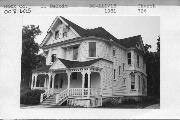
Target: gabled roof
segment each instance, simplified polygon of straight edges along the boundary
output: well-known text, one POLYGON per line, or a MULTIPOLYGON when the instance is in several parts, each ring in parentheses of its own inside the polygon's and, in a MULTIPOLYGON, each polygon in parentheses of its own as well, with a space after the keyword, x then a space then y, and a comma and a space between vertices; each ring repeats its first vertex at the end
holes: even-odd
MULTIPOLYGON (((115 37, 110 33, 103 28, 102 27, 98 27, 93 29, 85 29, 76 24, 61 16, 60 16, 55 19, 57 20, 59 18, 63 20, 68 26, 72 27, 73 30, 81 36, 79 37, 89 37, 91 36, 103 38, 110 41, 111 40, 120 45, 126 48, 129 48, 136 47, 136 45, 137 43, 142 44, 142 39, 141 35, 139 35, 127 38, 122 39, 118 39, 115 37)), ((55 20, 54 23, 56 22, 55 20)), ((52 25, 51 27, 53 27, 52 25)))
POLYGON ((72 61, 59 58, 58 59, 68 68, 73 68, 80 67, 84 67, 89 66, 101 60, 106 60, 104 61, 113 62, 102 58, 94 59, 94 60, 79 62, 81 61, 72 61))
POLYGON ((103 28, 101 27, 96 28, 92 29, 85 29, 72 22, 61 16, 60 17, 70 26, 82 37, 86 37, 91 36, 100 37, 105 39, 109 39, 107 40, 112 39, 118 39, 116 38, 111 34, 103 28))
POLYGON ((136 44, 140 43, 139 44, 141 43, 141 38, 142 40, 141 35, 137 35, 137 36, 130 37, 122 39, 116 40, 116 42, 122 45, 127 48, 136 47, 136 44))
POLYGON ((68 25, 69 26, 71 26, 81 37, 85 32, 86 30, 83 28, 72 22, 61 16, 60 16, 68 25))

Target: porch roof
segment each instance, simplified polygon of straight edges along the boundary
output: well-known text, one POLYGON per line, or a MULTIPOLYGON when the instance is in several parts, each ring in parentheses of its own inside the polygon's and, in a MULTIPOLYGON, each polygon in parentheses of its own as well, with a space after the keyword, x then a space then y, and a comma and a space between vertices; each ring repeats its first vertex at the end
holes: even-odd
POLYGON ((43 66, 32 70, 32 72, 48 72, 50 67, 52 66, 50 65, 45 65, 47 66, 43 66))
POLYGON ((87 61, 79 62, 81 61, 72 61, 59 58, 58 59, 68 68, 73 68, 80 67, 84 67, 89 66, 99 61, 100 60, 104 60, 109 62, 113 62, 102 58, 100 58, 96 59, 87 61))

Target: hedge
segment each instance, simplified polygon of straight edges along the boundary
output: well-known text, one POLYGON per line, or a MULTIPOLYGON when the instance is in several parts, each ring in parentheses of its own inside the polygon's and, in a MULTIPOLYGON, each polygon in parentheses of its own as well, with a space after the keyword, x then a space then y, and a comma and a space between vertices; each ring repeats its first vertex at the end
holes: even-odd
POLYGON ((34 89, 36 90, 31 90, 20 96, 20 104, 31 105, 36 105, 40 103, 40 99, 41 93, 45 92, 46 91, 42 90, 34 89))

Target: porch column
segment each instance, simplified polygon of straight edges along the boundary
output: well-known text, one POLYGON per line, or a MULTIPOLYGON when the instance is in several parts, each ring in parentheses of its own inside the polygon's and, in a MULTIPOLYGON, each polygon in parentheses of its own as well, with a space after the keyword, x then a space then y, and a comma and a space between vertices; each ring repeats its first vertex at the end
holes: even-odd
POLYGON ((52 77, 52 87, 54 90, 54 82, 55 74, 53 74, 52 77))
POLYGON ((38 74, 36 74, 35 77, 35 82, 34 87, 36 87, 37 79, 38 74))
POLYGON ((32 78, 31 85, 31 90, 33 88, 34 78, 34 74, 32 74, 32 78))
POLYGON ((47 86, 46 84, 47 82, 46 83, 47 79, 45 75, 44 86, 45 89, 47 86))
POLYGON ((90 78, 91 72, 89 70, 87 74, 88 74, 88 96, 90 99, 90 78))
POLYGON ((49 77, 48 84, 48 89, 50 89, 51 79, 51 74, 48 74, 48 79, 49 77))
POLYGON ((70 87, 70 80, 71 72, 69 70, 67 73, 68 80, 68 84, 67 89, 71 88, 70 87))
POLYGON ((84 95, 84 85, 85 77, 85 73, 83 72, 81 72, 82 76, 82 98, 84 95))

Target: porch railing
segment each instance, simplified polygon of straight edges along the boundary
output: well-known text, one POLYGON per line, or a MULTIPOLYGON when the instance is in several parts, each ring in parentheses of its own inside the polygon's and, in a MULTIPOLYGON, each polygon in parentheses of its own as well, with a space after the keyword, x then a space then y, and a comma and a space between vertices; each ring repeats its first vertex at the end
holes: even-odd
POLYGON ((49 97, 54 94, 53 89, 45 89, 45 92, 41 94, 40 99, 40 104, 42 102, 49 97))
MULTIPOLYGON (((63 102, 68 96, 68 89, 65 89, 65 90, 56 95, 56 104, 58 104, 59 102, 63 102)), ((60 103, 60 104, 61 104, 62 103, 60 103)))
MULTIPOLYGON (((83 88, 85 89, 79 88, 70 88, 69 91, 69 96, 83 96, 81 95, 86 96, 88 95, 88 88, 83 88), (83 90, 84 90, 84 91, 83 92, 83 90)), ((100 88, 90 88, 90 96, 99 96, 100 94, 100 88)))

